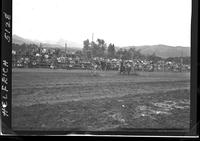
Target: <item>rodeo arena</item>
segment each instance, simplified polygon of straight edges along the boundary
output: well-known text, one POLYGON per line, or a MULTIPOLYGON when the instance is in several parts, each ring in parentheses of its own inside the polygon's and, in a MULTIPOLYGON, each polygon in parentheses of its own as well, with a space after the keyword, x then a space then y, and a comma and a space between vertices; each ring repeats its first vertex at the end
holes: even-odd
POLYGON ((94 50, 85 42, 84 48, 80 50, 71 51, 65 43, 65 48, 50 48, 42 44, 38 45, 30 44, 13 44, 12 53, 12 119, 12 125, 15 130, 41 130, 49 131, 54 130, 71 131, 121 131, 132 128, 137 129, 159 128, 185 129, 189 128, 190 122, 190 57, 180 57, 162 58, 155 55, 142 55, 139 51, 122 49, 114 50, 114 44, 110 45, 102 50, 94 50))

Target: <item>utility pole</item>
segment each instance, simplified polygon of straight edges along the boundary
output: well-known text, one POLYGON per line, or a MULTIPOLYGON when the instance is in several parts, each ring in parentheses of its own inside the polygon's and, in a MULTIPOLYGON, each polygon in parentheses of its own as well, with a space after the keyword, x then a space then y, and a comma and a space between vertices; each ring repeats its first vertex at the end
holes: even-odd
POLYGON ((41 42, 39 47, 42 48, 42 44, 41 42))
POLYGON ((180 68, 181 66, 180 70, 182 73, 183 61, 183 49, 181 52, 181 63, 180 68))
POLYGON ((93 43, 94 34, 93 32, 92 35, 92 41, 93 43))
MULTIPOLYGON (((94 42, 93 44, 94 37, 94 33, 92 33, 92 37, 91 48, 93 48, 94 42)), ((89 51, 91 55, 91 61, 93 57, 92 51, 92 49, 89 51)))
POLYGON ((40 52, 39 53, 41 54, 42 47, 42 43, 40 43, 39 50, 40 52))
POLYGON ((67 44, 65 42, 65 55, 67 52, 67 44))
POLYGON ((134 71, 134 62, 133 55, 133 51, 131 51, 131 56, 132 62, 131 64, 132 68, 133 73, 134 71))

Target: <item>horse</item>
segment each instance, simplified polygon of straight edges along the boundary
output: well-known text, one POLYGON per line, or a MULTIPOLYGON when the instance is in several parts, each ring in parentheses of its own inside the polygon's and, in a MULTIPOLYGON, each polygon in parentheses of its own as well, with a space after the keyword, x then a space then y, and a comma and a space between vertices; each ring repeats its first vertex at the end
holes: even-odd
POLYGON ((127 73, 129 75, 132 69, 131 65, 129 64, 131 63, 126 63, 122 62, 120 66, 120 74, 123 73, 123 74, 127 73))
POLYGON ((129 75, 131 71, 132 68, 130 64, 128 62, 125 66, 125 72, 129 73, 127 74, 129 75))

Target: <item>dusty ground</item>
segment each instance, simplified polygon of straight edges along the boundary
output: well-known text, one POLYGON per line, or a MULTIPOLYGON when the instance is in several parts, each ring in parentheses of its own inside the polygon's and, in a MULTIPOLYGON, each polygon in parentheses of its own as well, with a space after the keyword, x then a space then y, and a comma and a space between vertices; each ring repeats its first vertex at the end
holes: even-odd
POLYGON ((14 69, 12 76, 12 89, 13 111, 12 120, 14 129, 45 130, 87 130, 91 131, 118 130, 124 130, 134 128, 170 128, 174 129, 185 128, 189 128, 190 102, 190 73, 184 73, 142 72, 130 75, 119 75, 116 71, 100 72, 96 74, 91 74, 90 71, 74 70, 65 70, 35 69, 14 69))

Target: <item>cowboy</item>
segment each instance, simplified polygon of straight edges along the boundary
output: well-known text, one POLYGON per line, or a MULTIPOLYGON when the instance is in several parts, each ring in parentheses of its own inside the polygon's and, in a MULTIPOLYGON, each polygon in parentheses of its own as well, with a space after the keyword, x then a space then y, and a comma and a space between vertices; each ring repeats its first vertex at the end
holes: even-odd
POLYGON ((128 73, 129 75, 131 70, 131 66, 130 62, 127 62, 126 66, 126 70, 128 73))
POLYGON ((122 60, 120 63, 120 74, 125 71, 124 61, 122 60))

